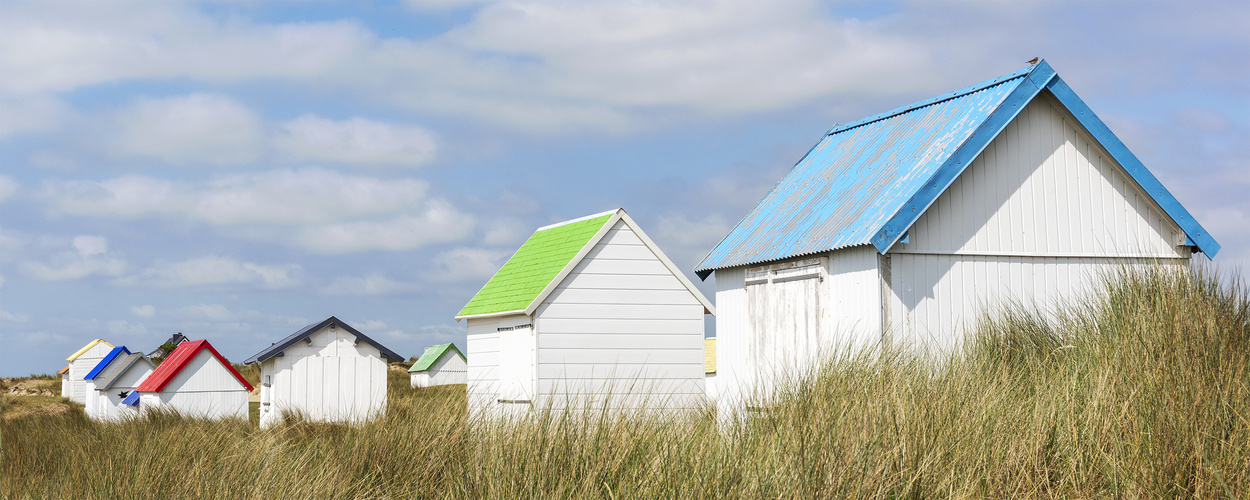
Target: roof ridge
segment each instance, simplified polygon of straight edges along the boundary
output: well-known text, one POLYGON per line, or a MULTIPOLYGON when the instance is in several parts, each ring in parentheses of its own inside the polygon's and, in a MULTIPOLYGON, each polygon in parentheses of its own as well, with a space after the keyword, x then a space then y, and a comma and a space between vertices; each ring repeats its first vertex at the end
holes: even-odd
POLYGON ((835 124, 825 135, 830 135, 866 125, 915 110, 967 95, 1016 79, 1025 77, 1041 64, 1038 64, 1004 75, 999 76, 952 92, 946 93, 924 100, 848 123, 839 125, 835 124))
POLYGON ((602 212, 574 219, 556 223, 540 227, 534 231, 536 232, 543 231, 549 229, 596 218, 613 214, 622 209, 620 208, 602 212))

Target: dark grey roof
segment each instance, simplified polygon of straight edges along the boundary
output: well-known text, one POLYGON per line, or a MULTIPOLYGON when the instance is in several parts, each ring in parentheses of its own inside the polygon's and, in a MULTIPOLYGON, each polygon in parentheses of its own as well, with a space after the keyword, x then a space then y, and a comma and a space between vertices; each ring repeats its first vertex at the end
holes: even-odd
POLYGON ((245 364, 262 362, 272 357, 281 355, 284 350, 292 345, 303 340, 312 334, 333 323, 354 335, 357 339, 373 346, 381 352, 382 356, 393 361, 403 361, 403 357, 333 316, 321 322, 312 324, 301 329, 266 348, 244 361, 245 364))
POLYGON ((108 367, 103 371, 94 379, 97 390, 106 390, 112 387, 119 377, 124 373, 133 365, 141 361, 147 363, 153 370, 157 366, 145 355, 141 353, 130 353, 120 355, 110 363, 108 367))
MULTIPOLYGON (((171 336, 171 337, 161 344, 162 346, 166 344, 174 344, 175 346, 189 339, 180 332, 171 336)), ((159 347, 147 354, 150 357, 164 357, 169 355, 171 353, 165 351, 159 347)))

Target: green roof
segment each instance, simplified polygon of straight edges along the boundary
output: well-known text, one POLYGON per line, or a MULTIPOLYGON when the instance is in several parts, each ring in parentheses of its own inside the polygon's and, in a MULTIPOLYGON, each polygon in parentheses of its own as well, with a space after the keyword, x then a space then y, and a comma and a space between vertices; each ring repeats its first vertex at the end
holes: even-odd
POLYGON ((535 232, 465 306, 456 316, 460 317, 525 310, 607 222, 614 213, 608 213, 603 215, 544 228, 535 232))
POLYGON ((437 360, 441 358, 449 349, 459 355, 462 359, 467 361, 467 358, 454 345, 454 343, 448 343, 439 345, 432 346, 426 349, 422 356, 414 363, 408 372, 419 372, 429 370, 437 360))

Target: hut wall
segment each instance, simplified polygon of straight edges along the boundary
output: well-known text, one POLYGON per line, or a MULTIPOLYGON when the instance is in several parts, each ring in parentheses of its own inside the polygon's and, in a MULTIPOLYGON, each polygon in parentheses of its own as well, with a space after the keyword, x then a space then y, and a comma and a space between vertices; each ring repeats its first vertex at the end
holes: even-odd
POLYGON ((705 308, 626 223, 619 220, 536 310, 537 379, 536 390, 542 399, 534 404, 554 407, 610 404, 614 407, 695 408, 704 394, 703 322, 705 308))
POLYGON ((73 361, 69 363, 69 393, 64 395, 74 401, 85 405, 87 401, 87 381, 83 378, 111 351, 113 347, 103 343, 98 343, 73 361))
POLYGON ((449 350, 428 370, 411 374, 412 387, 428 387, 440 385, 463 384, 467 382, 467 363, 455 353, 449 350))
POLYGON ((325 327, 309 336, 311 343, 301 341, 285 349, 283 356, 271 357, 261 364, 261 425, 266 428, 280 421, 283 412, 297 412, 305 418, 314 421, 345 421, 358 422, 373 418, 386 411, 387 366, 377 348, 364 342, 356 343, 356 337, 342 329, 325 327))
POLYGON ((950 351, 956 348, 983 311, 992 311, 1016 301, 1035 311, 1047 311, 1095 290, 1106 273, 1117 271, 1122 265, 1187 264, 1191 254, 1182 231, 1073 118, 1050 97, 1042 96, 1026 107, 910 229, 910 242, 891 248, 890 304, 900 341, 932 351, 950 351))
POLYGON ((184 415, 208 418, 248 418, 248 391, 221 362, 208 351, 204 349, 171 380, 160 393, 144 393, 141 397, 141 407, 150 408, 167 408, 175 410, 184 415))

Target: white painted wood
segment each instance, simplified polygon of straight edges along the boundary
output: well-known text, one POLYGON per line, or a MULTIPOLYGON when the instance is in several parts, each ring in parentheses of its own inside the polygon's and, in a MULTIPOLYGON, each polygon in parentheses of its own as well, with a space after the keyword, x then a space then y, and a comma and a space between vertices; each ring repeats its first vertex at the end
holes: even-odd
POLYGON ((493 417, 515 414, 518 404, 497 403, 501 400, 530 400, 526 408, 583 408, 607 405, 626 410, 646 409, 685 410, 696 408, 704 401, 703 324, 705 310, 712 307, 688 288, 627 217, 622 216, 553 288, 534 311, 533 319, 516 315, 497 322, 494 318, 469 319, 468 386, 471 413, 493 417), (500 328, 529 323, 535 327, 532 332, 526 330, 496 331, 500 328))
POLYGON ((223 418, 248 418, 248 391, 220 361, 207 349, 203 349, 177 374, 168 383, 160 393, 143 393, 140 399, 140 412, 155 408, 167 408, 189 417, 216 419, 223 418))
POLYGON ((1028 105, 910 229, 910 243, 896 245, 890 253, 924 252, 991 255, 1188 258, 1182 230, 1138 187, 1132 179, 1054 99, 1043 95, 1028 105))
POLYGON ((285 413, 297 414, 310 421, 360 423, 384 415, 386 407, 386 362, 378 348, 364 342, 357 343, 354 335, 334 324, 322 328, 309 336, 311 343, 301 341, 285 349, 283 355, 270 358, 261 363, 262 380, 261 391, 260 424, 262 428, 269 428, 281 422, 285 413), (265 386, 266 376, 271 384, 270 388, 265 386))
POLYGON ((498 329, 534 323, 531 317, 524 315, 512 315, 508 316, 467 319, 467 341, 466 345, 467 369, 467 385, 466 390, 470 417, 476 419, 498 416, 496 409, 499 396, 500 383, 499 366, 501 361, 498 329))
POLYGON ((87 400, 87 386, 85 376, 114 348, 106 343, 96 343, 95 345, 69 363, 68 377, 69 381, 69 391, 61 394, 73 401, 86 405, 87 400))
POLYGON ((155 369, 153 365, 141 359, 122 372, 107 390, 99 390, 92 384, 92 397, 95 401, 88 416, 99 421, 112 422, 122 421, 139 416, 138 406, 125 405, 120 402, 126 397, 122 393, 128 395, 135 390, 155 369))
POLYGON ((441 385, 467 384, 467 363, 455 352, 449 349, 426 371, 410 373, 410 382, 412 387, 429 387, 441 385))
POLYGON ((896 244, 884 258, 868 245, 829 252, 825 281, 798 280, 776 283, 777 277, 804 275, 809 256, 757 267, 717 270, 718 389, 722 414, 727 415, 747 404, 743 397, 766 395, 779 371, 793 377, 811 369, 828 352, 869 349, 886 338, 934 353, 953 353, 982 314, 1015 302, 1040 312, 1075 302, 1101 285, 1103 277, 1126 266, 1187 265, 1191 255, 1181 231, 1067 112, 1045 94, 1026 107, 909 230, 910 242, 896 244))

